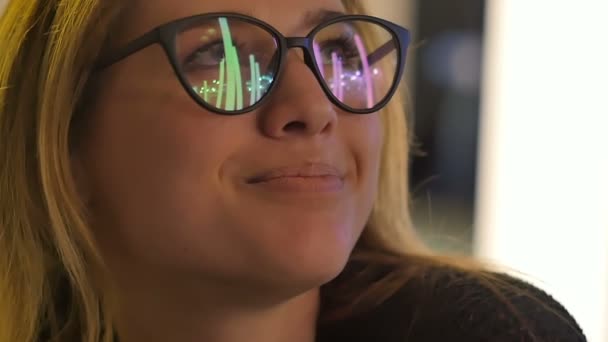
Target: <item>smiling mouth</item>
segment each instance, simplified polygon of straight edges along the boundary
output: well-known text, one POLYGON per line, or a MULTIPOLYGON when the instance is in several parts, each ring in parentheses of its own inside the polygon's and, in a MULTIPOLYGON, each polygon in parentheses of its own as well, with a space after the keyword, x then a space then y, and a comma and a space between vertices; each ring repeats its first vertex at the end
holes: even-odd
POLYGON ((340 191, 344 186, 344 173, 340 172, 337 168, 327 164, 317 164, 311 163, 300 166, 276 168, 265 171, 250 178, 247 182, 249 184, 262 186, 270 190, 284 192, 333 192, 340 191))

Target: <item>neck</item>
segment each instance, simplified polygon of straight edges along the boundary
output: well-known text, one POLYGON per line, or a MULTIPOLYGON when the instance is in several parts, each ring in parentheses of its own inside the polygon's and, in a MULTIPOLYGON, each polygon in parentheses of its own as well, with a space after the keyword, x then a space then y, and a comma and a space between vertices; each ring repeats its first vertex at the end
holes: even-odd
POLYGON ((192 342, 231 342, 235 341, 262 342, 313 342, 315 338, 315 329, 319 305, 319 289, 314 289, 294 297, 265 296, 261 291, 231 291, 226 287, 221 287, 221 291, 195 286, 189 289, 182 286, 178 288, 166 283, 148 282, 147 284, 132 287, 133 291, 122 289, 118 292, 116 322, 121 342, 144 342, 169 341, 192 342))

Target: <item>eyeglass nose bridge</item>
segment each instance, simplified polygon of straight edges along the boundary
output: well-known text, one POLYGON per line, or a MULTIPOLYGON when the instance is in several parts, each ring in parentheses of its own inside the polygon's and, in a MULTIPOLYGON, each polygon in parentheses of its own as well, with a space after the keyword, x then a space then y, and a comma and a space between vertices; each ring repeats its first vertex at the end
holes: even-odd
POLYGON ((311 39, 306 37, 288 37, 290 38, 285 38, 285 44, 287 49, 298 47, 305 48, 303 49, 308 49, 311 39))
POLYGON ((313 38, 305 37, 284 37, 284 45, 285 47, 284 52, 285 56, 290 49, 295 48, 299 48, 302 50, 305 64, 310 70, 318 81, 320 86, 327 95, 333 102, 332 95, 324 83, 323 78, 319 71, 318 72, 317 67, 322 67, 316 65, 314 52, 313 47, 313 38))
POLYGON ((290 38, 285 38, 285 42, 286 52, 290 49, 294 48, 298 48, 302 49, 303 54, 305 63, 316 76, 316 72, 317 73, 315 68, 313 52, 311 49, 312 44, 311 43, 312 39, 307 37, 288 37, 290 38))

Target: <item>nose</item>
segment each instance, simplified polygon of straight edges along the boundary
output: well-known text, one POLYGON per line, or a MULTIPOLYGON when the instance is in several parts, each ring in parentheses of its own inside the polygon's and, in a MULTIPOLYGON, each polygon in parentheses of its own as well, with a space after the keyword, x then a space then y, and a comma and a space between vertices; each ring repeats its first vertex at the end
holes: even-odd
POLYGON ((280 77, 270 100, 261 110, 259 116, 260 128, 264 135, 272 138, 279 139, 298 137, 311 137, 331 134, 337 124, 337 109, 329 100, 311 70, 297 54, 290 52, 287 57, 280 77))

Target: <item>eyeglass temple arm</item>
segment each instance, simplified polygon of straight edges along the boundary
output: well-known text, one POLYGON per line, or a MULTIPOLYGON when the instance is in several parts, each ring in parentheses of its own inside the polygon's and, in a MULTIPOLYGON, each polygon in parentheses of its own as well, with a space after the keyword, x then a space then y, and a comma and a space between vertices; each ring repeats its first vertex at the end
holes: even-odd
POLYGON ((371 66, 377 62, 393 51, 395 48, 394 42, 392 41, 388 41, 388 42, 381 46, 377 49, 368 55, 368 62, 371 66))
POLYGON ((160 41, 160 29, 155 29, 136 39, 126 46, 119 50, 113 53, 102 58, 99 63, 96 64, 95 69, 98 70, 104 69, 120 61, 130 55, 142 50, 147 47, 160 41))

